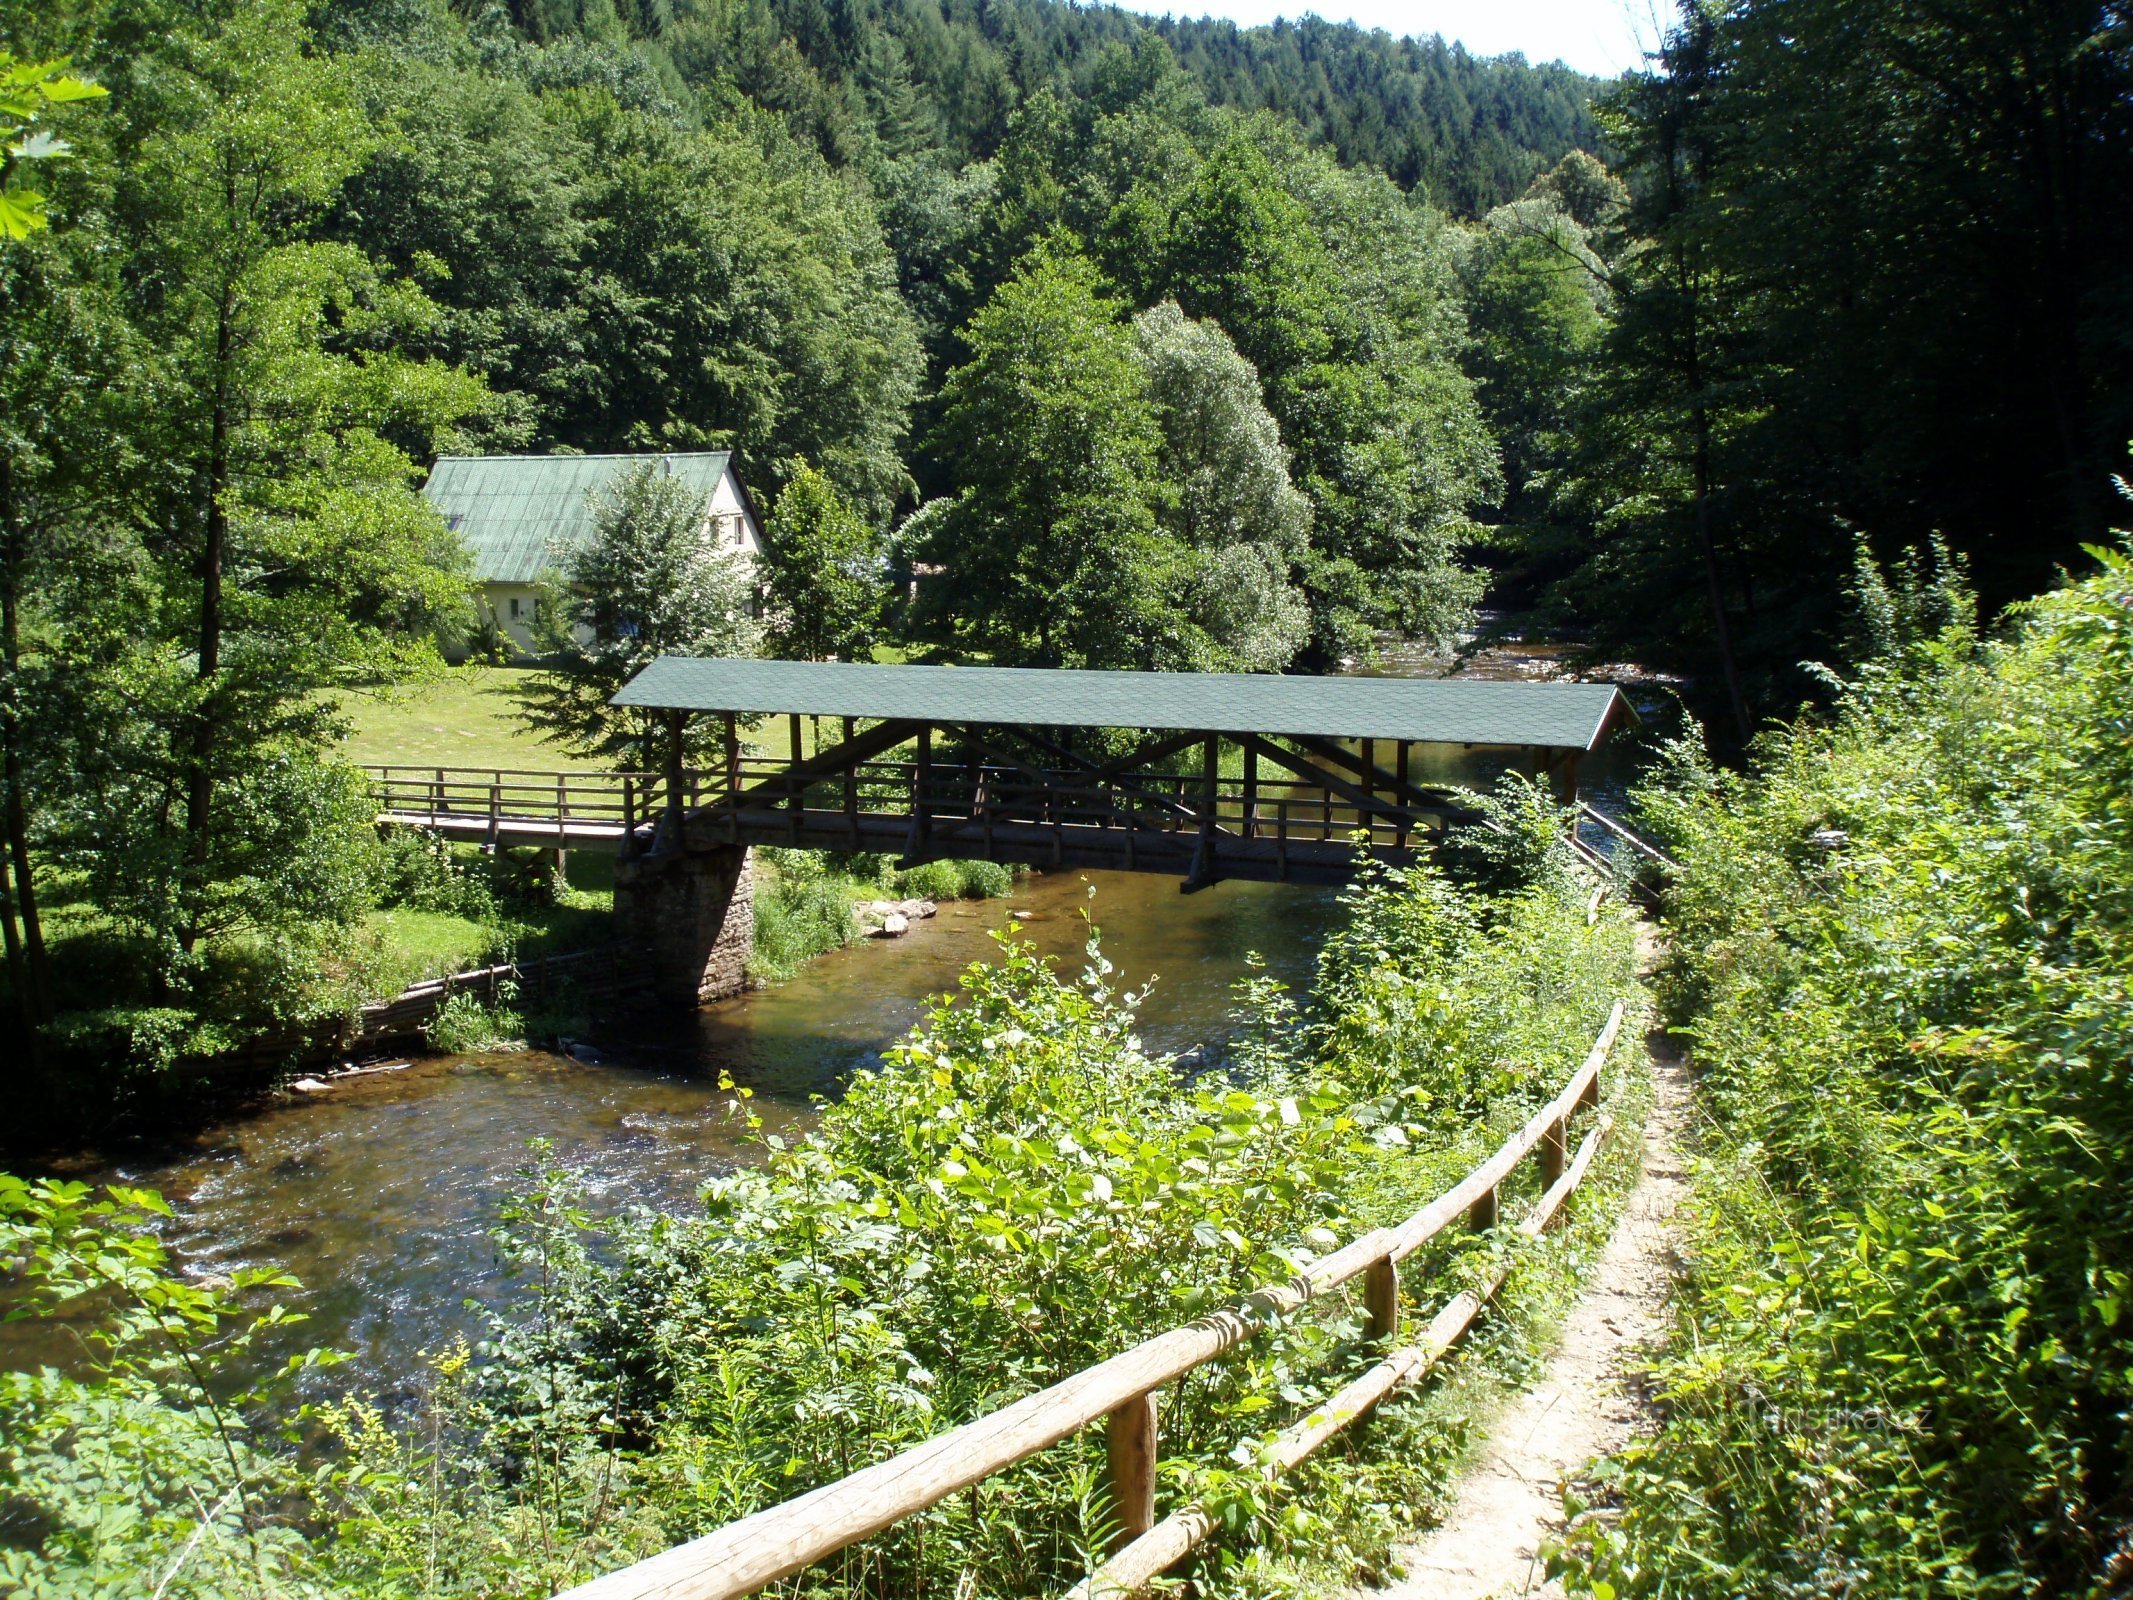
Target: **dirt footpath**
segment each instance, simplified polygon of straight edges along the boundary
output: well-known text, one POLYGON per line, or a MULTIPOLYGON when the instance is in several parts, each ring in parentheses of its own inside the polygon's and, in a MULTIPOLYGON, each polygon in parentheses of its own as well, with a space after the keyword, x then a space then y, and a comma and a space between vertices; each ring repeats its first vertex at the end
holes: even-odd
POLYGON ((1673 1215, 1684 1185, 1677 1155, 1690 1103, 1686 1067, 1657 1034, 1652 1042, 1656 1098, 1646 1130, 1643 1170, 1614 1234, 1592 1270, 1584 1297, 1566 1321, 1559 1345, 1541 1381, 1499 1418, 1483 1455, 1458 1484, 1456 1502, 1443 1523, 1401 1554, 1407 1578, 1382 1590, 1360 1592, 1381 1600, 1488 1600, 1507 1595, 1560 1595, 1558 1586, 1544 1581, 1538 1547, 1563 1528, 1562 1488, 1590 1459, 1618 1448, 1629 1436, 1638 1412, 1626 1382, 1639 1348, 1656 1338, 1674 1251, 1673 1215))

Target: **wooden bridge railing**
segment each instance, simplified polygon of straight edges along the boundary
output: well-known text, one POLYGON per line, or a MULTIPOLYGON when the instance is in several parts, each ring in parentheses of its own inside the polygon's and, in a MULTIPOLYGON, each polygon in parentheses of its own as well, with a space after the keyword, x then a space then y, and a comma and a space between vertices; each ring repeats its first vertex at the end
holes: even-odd
POLYGON ((1284 1284, 1263 1288, 1235 1307, 1157 1336, 1047 1388, 858 1472, 568 1591, 565 1600, 737 1600, 929 1507, 1101 1420, 1106 1428, 1110 1499, 1120 1538, 1105 1564, 1075 1589, 1069 1600, 1113 1600, 1133 1594, 1204 1541, 1216 1525, 1212 1512, 1193 1504, 1155 1521, 1156 1391, 1229 1351, 1319 1297, 1361 1276, 1370 1337, 1394 1348, 1360 1376, 1277 1438, 1272 1454, 1283 1472, 1299 1463, 1397 1387, 1426 1373, 1464 1332, 1508 1275, 1506 1263, 1482 1287, 1455 1295, 1410 1343, 1400 1342, 1400 1264, 1463 1217, 1478 1230, 1497 1226, 1501 1188, 1521 1162, 1538 1150, 1543 1194, 1519 1226, 1521 1234, 1538 1237, 1582 1180, 1608 1127, 1599 1120, 1569 1157, 1567 1131, 1579 1111, 1599 1105, 1600 1079, 1625 1013, 1618 1001, 1582 1066, 1555 1097, 1497 1150, 1439 1198, 1397 1226, 1376 1229, 1317 1261, 1284 1284))
MULTIPOLYGON (((1206 778, 1163 772, 1121 772, 1096 782, 1083 772, 998 766, 928 766, 908 761, 869 760, 826 775, 795 775, 783 760, 746 756, 729 768, 685 772, 683 806, 727 811, 737 827, 740 815, 784 814, 796 826, 807 812, 859 815, 886 811, 917 819, 925 830, 982 835, 1000 826, 1091 827, 1175 835, 1214 829, 1242 838, 1327 842, 1367 827, 1376 842, 1403 845, 1419 832, 1417 812, 1387 796, 1348 794, 1299 778, 1206 778)), ((382 817, 434 828, 484 826, 491 832, 621 835, 649 820, 666 801, 666 779, 658 774, 373 765, 364 768, 382 817)))
MULTIPOLYGON (((1432 827, 1464 813, 1450 792, 1435 811, 1368 787, 1247 773, 1237 778, 1157 772, 1104 773, 999 765, 870 760, 825 773, 796 772, 781 759, 742 757, 727 767, 683 773, 682 805, 723 819, 728 836, 874 848, 923 841, 932 853, 952 853, 956 841, 989 856, 997 830, 1020 829, 1020 848, 1029 853, 1033 827, 1063 840, 1068 830, 1097 830, 1121 843, 1129 867, 1138 841, 1171 843, 1183 836, 1270 842, 1277 867, 1286 863, 1290 846, 1344 844, 1361 831, 1373 847, 1404 850, 1432 827), (908 841, 900 826, 886 839, 879 820, 885 814, 909 821, 908 841)), ((667 780, 659 774, 399 766, 366 767, 382 819, 430 828, 559 844, 621 841, 665 807, 667 780)), ((1588 867, 1608 871, 1608 852, 1580 835, 1588 827, 1671 870, 1674 862, 1615 818, 1581 802, 1572 814, 1568 842, 1588 867)))

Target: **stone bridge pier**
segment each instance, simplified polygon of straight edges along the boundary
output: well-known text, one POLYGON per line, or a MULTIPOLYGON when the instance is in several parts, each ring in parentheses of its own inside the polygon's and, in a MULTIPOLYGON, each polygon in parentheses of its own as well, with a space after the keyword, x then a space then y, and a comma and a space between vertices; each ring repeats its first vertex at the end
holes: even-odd
POLYGON ((614 918, 654 995, 662 1002, 691 1007, 741 993, 747 986, 746 963, 752 946, 753 916, 751 853, 745 845, 729 844, 660 850, 616 861, 614 918))

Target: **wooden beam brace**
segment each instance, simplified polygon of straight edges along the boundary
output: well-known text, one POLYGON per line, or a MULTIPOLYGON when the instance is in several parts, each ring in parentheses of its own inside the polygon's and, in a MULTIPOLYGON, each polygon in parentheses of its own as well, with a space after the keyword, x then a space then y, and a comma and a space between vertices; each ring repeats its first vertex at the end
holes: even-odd
MULTIPOLYGON (((960 732, 983 752, 1040 787, 1049 786, 1053 780, 1049 774, 1030 767, 1018 756, 986 737, 983 729, 963 727, 960 732)), ((1145 820, 1138 809, 1109 800, 1097 799, 1080 803, 1116 819, 1122 827, 1164 834, 1168 831, 1145 820)), ((1118 790, 1124 798, 1140 800, 1152 809, 1179 817, 1193 817, 1192 808, 1180 806, 1164 797, 1146 794, 1130 783, 1114 779, 1100 786, 1118 790)), ((1081 762, 1086 775, 1100 777, 1101 770, 1081 762)), ((1060 752, 1073 760, 1070 752, 1060 752)))
POLYGON ((1356 785, 1299 755, 1274 744, 1262 735, 1240 735, 1247 749, 1255 749, 1265 758, 1285 770, 1321 786, 1357 808, 1360 813, 1374 814, 1393 819, 1431 816, 1460 821, 1478 815, 1437 803, 1425 809, 1401 805, 1383 797, 1369 795, 1356 785))
POLYGON ((1455 803, 1451 794, 1442 788, 1427 788, 1410 783, 1404 773, 1389 772, 1343 748, 1335 741, 1313 735, 1284 735, 1302 749, 1362 780, 1367 790, 1382 789, 1408 806, 1420 809, 1442 809, 1455 803))
POLYGON ((733 796, 728 803, 739 806, 768 803, 788 797, 794 784, 802 786, 884 753, 930 730, 931 724, 909 721, 885 721, 830 749, 819 751, 808 760, 792 762, 786 769, 733 796))
MULTIPOLYGON (((1193 818, 1193 809, 1165 796, 1150 792, 1128 776, 1130 762, 1159 760, 1214 736, 1199 732, 1171 735, 1145 742, 1120 761, 1101 766, 1029 730, 1017 730, 1014 736, 1073 765, 1080 772, 1166 814, 1183 818, 1193 818)), ((1003 760, 1013 762, 1004 752, 994 751, 1003 760)))

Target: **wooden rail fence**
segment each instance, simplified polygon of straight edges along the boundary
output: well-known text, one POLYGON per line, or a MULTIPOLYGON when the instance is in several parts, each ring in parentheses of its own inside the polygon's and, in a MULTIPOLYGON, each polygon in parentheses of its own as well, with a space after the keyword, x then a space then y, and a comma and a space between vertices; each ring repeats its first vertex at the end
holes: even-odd
POLYGON ((1110 1499, 1120 1538, 1103 1566, 1073 1590, 1068 1600, 1116 1600, 1136 1593, 1205 1540, 1216 1524, 1208 1509, 1194 1504, 1155 1520, 1156 1392, 1340 1286, 1362 1276, 1370 1337, 1396 1348, 1278 1438, 1273 1457, 1286 1472, 1398 1387, 1425 1375, 1464 1332, 1508 1275, 1508 1263, 1481 1289, 1462 1292, 1445 1305, 1411 1343, 1400 1344, 1400 1264, 1464 1217, 1476 1230, 1497 1226, 1501 1186, 1537 1150, 1544 1193, 1518 1229, 1537 1238, 1584 1178, 1608 1125, 1601 1119, 1569 1155, 1568 1130, 1579 1111, 1598 1108, 1601 1074, 1624 1018, 1619 1000, 1581 1067, 1551 1101, 1459 1183, 1398 1226, 1376 1229, 1315 1262, 1286 1283, 1260 1289, 1236 1307, 1159 1335, 1042 1390, 849 1476, 568 1591, 563 1600, 737 1600, 929 1507, 1101 1420, 1106 1428, 1110 1499))

